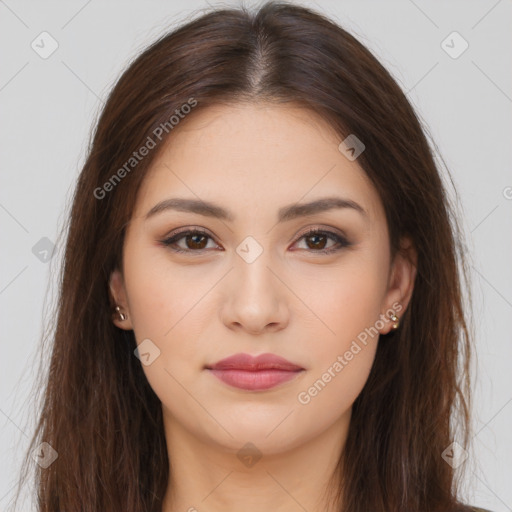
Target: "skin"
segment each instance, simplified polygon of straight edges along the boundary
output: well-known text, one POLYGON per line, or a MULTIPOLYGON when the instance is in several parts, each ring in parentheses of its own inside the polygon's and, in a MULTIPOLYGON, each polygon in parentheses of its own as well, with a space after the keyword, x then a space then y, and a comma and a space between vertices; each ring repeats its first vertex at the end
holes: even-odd
POLYGON ((416 268, 416 255, 408 240, 403 240, 403 251, 391 262, 387 223, 379 194, 356 161, 349 161, 337 148, 342 139, 317 115, 300 107, 263 104, 235 104, 210 107, 193 113, 176 127, 143 181, 125 239, 123 268, 112 273, 109 290, 127 319, 113 321, 122 329, 133 329, 138 344, 148 337, 161 353, 143 370, 162 405, 171 472, 163 512, 194 511, 329 511, 322 496, 345 443, 353 403, 365 385, 373 362, 379 335, 371 336, 358 353, 306 404, 297 400, 348 350, 363 330, 377 324, 379 334, 387 334, 393 327, 385 312, 395 306, 398 318, 404 314, 412 294, 416 268), (292 380, 266 391, 248 391, 230 387, 203 367, 240 351, 254 355, 271 352, 305 368, 292 380), (277 210, 285 205, 308 202, 326 196, 341 196, 355 201, 367 211, 367 217, 350 208, 334 209, 276 224, 277 210), (158 203, 173 196, 216 202, 234 214, 235 221, 221 220, 193 213, 167 210, 145 218, 146 213, 158 203), (210 238, 183 238, 175 243, 189 254, 179 254, 160 243, 178 228, 205 228, 210 238), (335 239, 302 236, 308 227, 343 233, 352 245, 326 255, 318 251, 339 246, 335 239), (235 250, 250 234, 264 251, 249 264, 235 250), (250 441, 261 457, 257 462, 244 464, 236 454, 250 441))

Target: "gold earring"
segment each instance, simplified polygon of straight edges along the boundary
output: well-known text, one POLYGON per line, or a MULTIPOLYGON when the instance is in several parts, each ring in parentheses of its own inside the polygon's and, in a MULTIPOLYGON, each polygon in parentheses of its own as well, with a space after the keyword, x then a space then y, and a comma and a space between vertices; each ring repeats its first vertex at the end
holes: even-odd
POLYGON ((393 322, 394 322, 392 326, 394 330, 398 329, 398 328, 400 324, 399 318, 392 312, 390 312, 389 317, 393 322))
POLYGON ((118 316, 120 321, 123 321, 127 319, 127 315, 122 312, 121 311, 119 306, 116 306, 115 309, 115 311, 118 316))

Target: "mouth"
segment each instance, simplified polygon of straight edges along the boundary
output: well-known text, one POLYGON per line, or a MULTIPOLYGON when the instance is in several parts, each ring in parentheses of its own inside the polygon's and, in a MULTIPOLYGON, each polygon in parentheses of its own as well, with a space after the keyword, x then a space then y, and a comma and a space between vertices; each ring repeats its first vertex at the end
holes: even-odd
POLYGON ((271 389, 285 382, 292 380, 305 371, 302 367, 274 354, 261 354, 260 356, 254 357, 248 354, 236 354, 220 361, 211 366, 207 366, 204 368, 217 378, 230 386, 240 389, 249 390, 253 391, 271 389))

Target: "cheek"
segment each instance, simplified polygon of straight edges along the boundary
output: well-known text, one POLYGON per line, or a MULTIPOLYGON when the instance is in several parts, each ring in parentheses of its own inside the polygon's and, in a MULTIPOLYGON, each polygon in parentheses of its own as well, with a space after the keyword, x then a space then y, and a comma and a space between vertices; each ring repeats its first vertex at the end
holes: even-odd
POLYGON ((316 277, 302 277, 294 279, 294 290, 299 297, 304 297, 308 307, 311 311, 312 322, 316 321, 318 332, 326 342, 322 346, 321 352, 330 357, 333 352, 343 350, 354 339, 368 328, 375 326, 381 312, 381 306, 386 283, 385 274, 376 260, 355 256, 346 260, 343 264, 318 273, 316 277))
POLYGON ((328 425, 349 411, 367 381, 375 356, 379 335, 378 329, 379 311, 378 289, 373 278, 367 274, 352 274, 339 281, 333 282, 319 290, 315 298, 316 309, 327 327, 320 327, 322 334, 316 338, 312 335, 307 337, 310 344, 307 350, 312 355, 308 378, 304 380, 296 397, 296 401, 304 421, 309 423, 308 428, 313 429, 328 425))
POLYGON ((126 249, 124 269, 129 306, 133 321, 135 332, 147 337, 163 337, 192 306, 191 302, 200 298, 201 283, 194 276, 194 271, 190 269, 181 269, 170 264, 165 248, 151 247, 145 239, 138 244, 134 235, 131 249, 126 249))
POLYGON ((329 279, 323 279, 313 284, 313 280, 302 281, 303 289, 297 293, 306 296, 308 305, 316 316, 312 321, 316 326, 310 325, 311 333, 307 338, 310 345, 306 351, 314 355, 311 359, 310 375, 301 388, 303 398, 298 396, 298 403, 313 411, 335 417, 349 408, 364 386, 374 361, 379 335, 382 294, 385 282, 380 264, 375 260, 362 257, 353 260, 329 274, 329 279), (318 333, 315 337, 313 329, 318 333))
MULTIPOLYGON (((125 281, 133 327, 137 344, 148 338, 160 349, 161 354, 154 368, 162 365, 170 370, 174 369, 180 374, 186 370, 183 360, 191 365, 195 362, 199 370, 202 364, 202 353, 199 346, 200 340, 204 338, 204 332, 209 319, 205 317, 203 308, 208 298, 208 292, 219 278, 212 271, 199 266, 179 267, 170 264, 164 249, 131 250, 125 259, 125 281)), ((152 365, 144 368, 148 375, 155 371, 152 365)))
POLYGON ((188 410, 194 410, 194 404, 181 383, 189 382, 191 374, 199 373, 203 365, 202 352, 199 343, 201 339, 200 332, 204 327, 198 317, 201 310, 199 301, 209 288, 208 281, 195 280, 191 281, 187 272, 171 272, 168 264, 160 259, 152 258, 152 254, 132 251, 125 261, 125 280, 133 329, 139 350, 142 354, 141 346, 148 347, 152 357, 147 365, 141 357, 142 368, 151 387, 163 403, 169 407, 176 403, 188 410), (151 341, 148 346, 147 338, 151 341))

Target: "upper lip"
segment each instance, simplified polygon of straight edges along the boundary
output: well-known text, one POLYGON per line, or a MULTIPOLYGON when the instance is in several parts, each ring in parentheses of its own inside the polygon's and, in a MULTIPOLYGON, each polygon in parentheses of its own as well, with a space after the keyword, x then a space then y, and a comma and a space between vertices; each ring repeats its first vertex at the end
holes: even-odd
POLYGON ((213 365, 205 367, 208 369, 220 370, 239 369, 237 370, 253 371, 266 370, 273 369, 277 370, 294 371, 302 370, 305 369, 277 355, 269 353, 265 353, 255 357, 245 353, 238 353, 219 361, 213 365))

